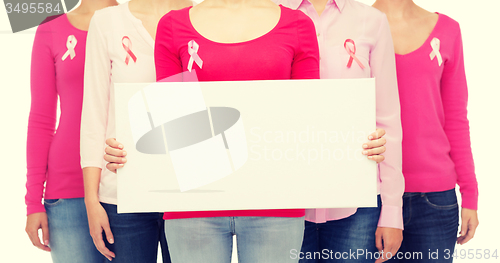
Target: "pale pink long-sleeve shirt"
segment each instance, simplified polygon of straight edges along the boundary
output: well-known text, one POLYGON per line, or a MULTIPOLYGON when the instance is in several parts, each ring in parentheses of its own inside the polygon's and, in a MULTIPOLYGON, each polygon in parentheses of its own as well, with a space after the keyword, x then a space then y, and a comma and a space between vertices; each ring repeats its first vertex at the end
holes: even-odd
MULTIPOLYGON (((385 129, 387 134, 383 137, 387 140, 385 159, 379 166, 378 186, 382 201, 382 208, 378 226, 383 227, 403 228, 402 212, 402 195, 404 191, 404 180, 402 172, 402 154, 401 146, 402 136, 400 116, 400 108, 396 72, 394 49, 389 26, 386 16, 376 9, 353 0, 328 0, 324 12, 319 16, 311 3, 307 0, 273 0, 278 4, 302 11, 312 19, 315 25, 320 49, 320 77, 328 79, 368 78, 374 77, 376 81, 376 127, 385 129), (352 44, 349 40, 353 40, 355 47, 355 56, 359 61, 353 60, 352 64, 348 67, 350 56, 344 44, 349 48, 353 49, 352 44)), ((318 223, 345 218, 355 213, 358 208, 338 208, 334 209, 306 209, 306 220, 318 223)))
POLYGON ((79 146, 80 118, 83 93, 83 80, 87 32, 76 28, 69 22, 66 13, 40 25, 37 30, 33 46, 31 65, 31 106, 28 126, 27 147, 27 193, 25 199, 28 214, 40 212, 46 212, 41 199, 79 198, 84 196, 83 179, 80 164, 79 146), (61 113, 58 126, 56 132, 57 108, 58 97, 59 97, 61 113))
POLYGON ((114 96, 113 92, 114 83, 142 83, 155 82, 156 78, 154 59, 154 40, 144 27, 139 19, 133 16, 128 7, 128 2, 115 6, 96 11, 90 23, 87 42, 84 83, 84 88, 80 143, 81 149, 81 168, 90 167, 102 168, 99 189, 99 200, 104 203, 117 204, 117 176, 105 167, 106 163, 103 159, 106 138, 115 138, 115 125, 114 96))

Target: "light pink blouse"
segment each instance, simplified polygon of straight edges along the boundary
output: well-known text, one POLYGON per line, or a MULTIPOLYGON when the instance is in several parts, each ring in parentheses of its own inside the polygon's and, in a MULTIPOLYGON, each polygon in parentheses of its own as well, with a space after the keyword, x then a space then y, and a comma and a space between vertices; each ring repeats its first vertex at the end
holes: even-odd
MULTIPOLYGON (((387 139, 385 159, 379 166, 378 186, 382 201, 382 208, 378 227, 390 227, 403 229, 402 212, 402 195, 404 191, 404 180, 402 172, 402 151, 401 146, 402 136, 400 116, 400 108, 396 75, 396 70, 393 44, 389 26, 386 16, 381 12, 371 7, 353 0, 329 0, 323 12, 320 17, 309 0, 273 0, 278 4, 302 11, 312 19, 315 25, 320 49, 320 76, 327 79, 376 78, 376 127, 385 129, 387 134, 383 137, 387 139), (350 63, 348 49, 354 52, 355 59, 350 63)), ((306 220, 318 223, 345 218, 355 213, 357 208, 339 208, 335 209, 306 209, 306 220)))

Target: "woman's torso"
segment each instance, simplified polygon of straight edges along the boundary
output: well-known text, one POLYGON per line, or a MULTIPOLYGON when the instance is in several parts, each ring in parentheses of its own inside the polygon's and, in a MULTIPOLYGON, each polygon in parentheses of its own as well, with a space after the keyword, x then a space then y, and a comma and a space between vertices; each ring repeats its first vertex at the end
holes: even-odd
MULTIPOLYGON (((197 53, 203 62, 202 68, 194 62, 192 68, 195 72, 199 81, 232 81, 255 80, 270 80, 300 78, 319 78, 317 43, 314 36, 314 29, 310 20, 302 14, 281 6, 281 16, 277 25, 269 32, 255 39, 238 43, 220 43, 209 40, 198 33, 191 24, 189 17, 189 8, 171 12, 162 19, 158 27, 157 40, 157 45, 167 45, 169 51, 155 50, 155 55, 157 71, 157 79, 161 81, 165 78, 188 70, 190 55, 188 51, 188 42, 193 41, 199 45, 197 53), (307 60, 307 65, 300 66, 299 60, 307 60), (169 59, 177 60, 177 64, 171 63, 169 59), (298 24, 306 22, 307 26, 298 26, 298 24), (305 38, 303 34, 313 36, 305 38), (302 43, 300 38, 304 38, 302 43)), ((197 212, 175 212, 165 213, 164 219, 171 219, 197 217, 232 216, 271 216, 296 217, 304 215, 304 209, 285 209, 283 210, 248 210, 197 212)))

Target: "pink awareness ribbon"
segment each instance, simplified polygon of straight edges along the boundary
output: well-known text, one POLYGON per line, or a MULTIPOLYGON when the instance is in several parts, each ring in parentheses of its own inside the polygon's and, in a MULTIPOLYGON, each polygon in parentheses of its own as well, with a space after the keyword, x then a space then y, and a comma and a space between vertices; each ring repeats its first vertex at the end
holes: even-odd
POLYGON ((198 54, 199 46, 194 40, 192 40, 188 42, 188 52, 190 56, 190 60, 189 58, 187 69, 191 72, 193 66, 193 62, 196 62, 200 69, 202 68, 203 62, 198 54))
POLYGON ((127 55, 125 61, 125 62, 127 66, 131 57, 135 64, 137 58, 131 50, 132 45, 131 42, 131 41, 128 36, 124 36, 122 39, 122 43, 123 47, 127 53, 127 55))
POLYGON ((356 51, 356 47, 354 41, 351 39, 346 39, 346 40, 344 43, 344 47, 349 55, 350 55, 350 58, 348 62, 347 66, 349 69, 352 65, 354 59, 362 69, 366 68, 364 66, 355 55, 356 51), (352 43, 352 47, 351 49, 351 45, 347 45, 352 43))
POLYGON ((75 36, 74 35, 70 35, 67 39, 66 46, 68 50, 64 53, 61 59, 62 59, 63 62, 69 55, 71 60, 76 56, 75 49, 77 42, 77 40, 75 36))
POLYGON ((441 57, 440 50, 440 40, 437 38, 433 38, 430 43, 430 44, 432 48, 432 52, 430 53, 430 57, 431 61, 436 57, 437 57, 438 65, 441 66, 443 62, 442 55, 441 57))

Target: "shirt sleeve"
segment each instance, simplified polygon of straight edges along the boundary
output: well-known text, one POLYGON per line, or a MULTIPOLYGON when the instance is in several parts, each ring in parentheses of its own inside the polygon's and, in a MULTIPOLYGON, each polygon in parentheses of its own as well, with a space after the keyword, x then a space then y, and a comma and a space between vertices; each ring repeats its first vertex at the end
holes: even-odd
POLYGON ((297 23, 297 36, 298 46, 295 52, 292 64, 291 73, 291 79, 319 79, 319 48, 314 25, 312 20, 301 11, 296 11, 298 16, 297 23))
POLYGON ((52 41, 52 34, 47 22, 39 26, 36 33, 32 50, 31 67, 31 105, 28 124, 27 145, 27 181, 26 183, 27 193, 25 197, 25 202, 27 206, 27 214, 41 212, 45 212, 45 208, 41 202, 44 194, 44 184, 46 180, 46 174, 47 170, 49 149, 54 135, 57 115, 57 93, 56 86, 54 56, 51 51, 52 41))
POLYGON ((370 64, 372 71, 372 77, 375 77, 376 85, 376 122, 377 128, 385 128, 386 150, 384 154, 385 160, 379 164, 380 184, 380 194, 382 202, 382 206, 378 226, 381 227, 389 227, 403 229, 402 206, 402 196, 404 192, 404 178, 402 172, 402 132, 400 114, 399 92, 398 91, 394 48, 389 25, 385 15, 381 15, 379 32, 378 32, 376 44, 370 54, 370 64))
POLYGON ((469 124, 467 117, 467 112, 468 92, 464 66, 463 49, 460 28, 457 23, 454 39, 449 42, 453 44, 453 52, 449 59, 444 62, 444 67, 441 82, 441 92, 445 121, 444 129, 450 144, 450 156, 454 163, 457 176, 457 182, 459 186, 462 197, 462 207, 470 209, 477 210, 478 196, 478 189, 470 143, 469 124))
MULTIPOLYGON (((157 29, 154 52, 154 56, 156 73, 156 80, 159 82, 166 81, 167 77, 170 77, 177 74, 182 72, 182 64, 178 50, 176 50, 174 41, 173 28, 173 22, 169 12, 168 14, 161 18, 158 24, 157 29)), ((176 81, 175 79, 169 78, 168 81, 176 81)))
POLYGON ((110 101, 111 69, 111 63, 106 40, 98 25, 107 21, 100 21, 97 12, 91 20, 89 27, 87 38, 86 49, 84 83, 84 91, 81 124, 80 146, 81 164, 82 168, 89 167, 93 167, 102 168, 108 118, 109 105, 110 101))

